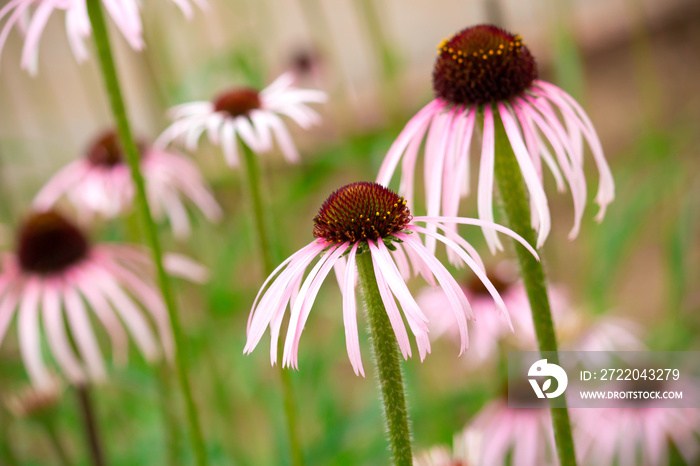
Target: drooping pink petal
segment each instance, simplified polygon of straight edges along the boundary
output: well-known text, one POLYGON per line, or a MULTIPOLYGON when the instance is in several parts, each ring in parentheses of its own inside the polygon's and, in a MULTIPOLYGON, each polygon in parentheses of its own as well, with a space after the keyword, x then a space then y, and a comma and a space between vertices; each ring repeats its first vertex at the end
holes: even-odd
POLYGON ((283 365, 290 365, 298 370, 298 347, 301 334, 311 309, 321 285, 337 260, 348 249, 349 243, 344 243, 328 250, 311 271, 304 282, 298 296, 290 315, 289 326, 285 343, 284 352, 283 365))
POLYGON ((375 266, 379 268, 391 292, 398 300, 403 310, 412 333, 415 335, 420 357, 422 362, 425 358, 426 354, 430 352, 430 344, 428 336, 427 318, 421 310, 408 289, 393 261, 384 243, 380 239, 375 246, 372 242, 368 242, 375 266))
MULTIPOLYGON (((412 355, 410 342, 400 312, 384 276, 376 263, 376 259, 372 253, 372 260, 377 287, 393 330, 396 336, 399 348, 406 361, 412 355)), ((372 252, 364 252, 367 254, 372 252)))
POLYGON ((104 297, 91 282, 90 277, 86 278, 82 276, 80 271, 72 271, 68 277, 69 285, 73 287, 83 295, 88 304, 105 328, 112 342, 113 353, 113 357, 116 364, 125 365, 128 359, 128 339, 122 324, 109 305, 104 297))
POLYGON ((39 304, 42 291, 41 281, 38 277, 32 276, 27 279, 24 288, 18 313, 18 326, 20 353, 33 385, 39 388, 48 387, 51 383, 51 377, 42 358, 41 351, 41 343, 39 323, 39 304))
POLYGON ((510 111, 502 102, 498 104, 499 113, 512 148, 521 170, 526 185, 534 206, 533 215, 537 215, 539 228, 537 239, 537 248, 541 247, 548 235, 551 227, 551 222, 547 199, 540 181, 529 157, 513 117, 510 111))
POLYGON ((64 318, 64 314, 61 306, 60 285, 60 281, 56 279, 47 279, 44 283, 43 299, 42 303, 43 327, 46 334, 48 343, 55 359, 69 380, 74 384, 81 384, 86 382, 86 378, 81 363, 77 358, 67 334, 64 318))
POLYGON ((160 353, 156 340, 151 327, 142 312, 129 296, 123 291, 112 276, 99 267, 90 266, 87 270, 97 291, 105 297, 112 305, 112 307, 119 315, 134 339, 136 345, 147 360, 155 360, 160 353))
MULTIPOLYGON (((493 208, 494 174, 495 152, 495 140, 494 119, 491 107, 487 105, 484 109, 484 119, 482 135, 482 149, 479 169, 478 192, 478 211, 479 217, 485 221, 493 223, 494 219, 493 208)), ((484 229, 483 232, 488 246, 492 254, 499 250, 504 249, 495 232, 489 229, 484 229)))
POLYGON ((359 243, 355 243, 352 247, 347 257, 347 263, 344 276, 344 281, 341 288, 343 300, 343 317, 345 332, 347 353, 355 374, 365 376, 359 343, 359 339, 357 323, 357 315, 355 291, 355 279, 356 253, 359 243))
POLYGON ((440 222, 442 223, 449 222, 482 227, 481 228, 503 233, 517 241, 522 245, 539 261, 539 257, 536 251, 526 240, 516 233, 508 228, 492 222, 486 221, 482 219, 475 219, 463 217, 445 217, 441 216, 437 217, 421 216, 414 216, 411 222, 419 222, 423 223, 434 222, 440 222))
POLYGON ((377 178, 377 183, 388 186, 400 159, 411 140, 415 137, 422 139, 424 134, 417 132, 428 127, 423 124, 430 120, 435 116, 440 113, 445 104, 437 99, 429 103, 414 116, 407 124, 390 148, 380 168, 377 178))
POLYGON ((450 302, 452 311, 458 324, 461 344, 460 349, 460 355, 468 348, 468 337, 466 312, 470 312, 470 306, 464 294, 459 286, 451 275, 439 261, 431 254, 427 250, 419 240, 410 235, 403 233, 397 233, 396 236, 403 240, 405 244, 415 252, 425 262, 437 279, 450 302))
POLYGON ((85 364, 90 378, 95 381, 103 381, 106 377, 106 373, 102 356, 95 336, 90 324, 86 309, 82 300, 70 284, 63 285, 63 295, 67 319, 72 337, 75 342, 82 359, 85 364))

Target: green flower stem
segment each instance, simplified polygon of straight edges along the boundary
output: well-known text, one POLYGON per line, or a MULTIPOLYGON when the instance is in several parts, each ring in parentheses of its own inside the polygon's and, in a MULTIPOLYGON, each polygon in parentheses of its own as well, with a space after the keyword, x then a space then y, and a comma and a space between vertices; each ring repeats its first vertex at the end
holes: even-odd
POLYGON ((356 256, 360 287, 364 298, 369 324, 373 351, 376 363, 377 374, 380 384, 390 445, 396 466, 413 465, 410 431, 401 370, 398 344, 380 294, 377 284, 370 251, 366 251, 356 256))
MULTIPOLYGON (((262 191, 262 176, 257 156, 244 142, 240 141, 243 151, 243 163, 245 172, 244 181, 247 192, 247 197, 253 217, 255 237, 264 268, 264 272, 267 276, 273 272, 277 264, 275 256, 275 247, 272 237, 272 227, 268 209, 266 209, 262 191)), ((278 367, 282 388, 283 402, 287 425, 292 466, 300 466, 304 464, 304 459, 299 436, 295 398, 290 373, 281 367, 283 345, 278 345, 278 367)))
MULTIPOLYGON (((529 205, 520 169, 500 118, 495 116, 495 177, 507 220, 507 226, 520 235, 532 245, 536 244, 535 232, 531 227, 529 205)), ((557 352, 558 348, 553 325, 544 272, 541 262, 537 261, 524 247, 514 245, 521 268, 521 272, 529 299, 540 352, 557 352)), ((561 466, 575 466, 576 462, 568 412, 566 408, 551 408, 556 445, 561 466)), ((558 356, 550 363, 558 363, 558 356)))
POLYGON ((61 440, 56 428, 55 421, 52 414, 48 414, 41 422, 48 436, 58 460, 58 463, 63 466, 69 466, 74 463, 69 458, 64 448, 61 440))
POLYGON ((113 58, 105 21, 99 0, 87 0, 87 7, 104 80, 121 143, 128 160, 132 177, 136 188, 136 199, 149 246, 152 251, 160 288, 169 314, 175 342, 174 355, 179 383, 184 396, 191 440, 197 464, 202 466, 207 464, 206 451, 195 405, 188 380, 185 360, 183 356, 184 338, 175 301, 170 282, 163 265, 161 246, 147 200, 144 183, 139 164, 140 159, 138 150, 132 136, 113 58))
POLYGON ((0 464, 6 464, 9 466, 18 466, 19 462, 12 447, 13 444, 10 437, 9 426, 10 428, 9 418, 1 406, 0 409, 0 464))
POLYGON ((75 387, 77 397, 80 410, 82 417, 92 462, 93 466, 104 466, 107 464, 105 460, 103 449, 92 402, 89 388, 86 384, 75 387))
POLYGON ((164 429, 166 434, 167 463, 171 466, 178 466, 182 464, 181 451, 181 438, 179 434, 179 428, 178 417, 174 405, 174 396, 172 376, 172 369, 165 363, 161 363, 158 368, 158 383, 159 399, 163 416, 164 429))

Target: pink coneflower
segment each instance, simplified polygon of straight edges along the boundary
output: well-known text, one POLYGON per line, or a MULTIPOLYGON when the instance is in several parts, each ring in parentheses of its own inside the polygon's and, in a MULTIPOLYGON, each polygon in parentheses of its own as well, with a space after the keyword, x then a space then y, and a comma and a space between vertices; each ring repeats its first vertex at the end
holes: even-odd
MULTIPOLYGON (((71 49, 78 62, 85 61, 89 55, 84 40, 91 35, 91 27, 87 11, 86 0, 10 0, 0 11, 0 21, 6 18, 5 24, 0 31, 0 56, 11 30, 18 23, 26 36, 22 52, 21 67, 36 75, 38 67, 39 42, 49 18, 55 10, 61 10, 65 12, 66 31, 71 49)), ((133 49, 140 50, 144 48, 142 25, 139 10, 140 2, 136 0, 102 0, 104 7, 125 39, 133 49)), ((189 19, 193 13, 192 3, 204 8, 207 4, 205 0, 172 0, 189 19)))
MULTIPOLYGON (((501 296, 508 309, 512 323, 506 320, 502 314, 495 312, 495 308, 488 292, 479 281, 472 280, 461 288, 471 304, 475 319, 470 329, 470 343, 468 363, 481 364, 498 355, 499 345, 503 340, 508 339, 518 348, 525 350, 536 348, 536 341, 530 306, 524 286, 521 282, 516 282, 508 271, 501 267, 489 272, 492 283, 501 296)), ((442 312, 447 303, 443 294, 434 289, 426 287, 418 294, 417 301, 432 323, 431 339, 435 339, 444 335, 458 342, 459 338, 452 315, 442 312)), ((569 312, 570 304, 561 287, 555 287, 550 291, 553 313, 557 316, 569 312)))
POLYGON ((404 281, 410 276, 410 268, 431 284, 436 285, 435 279, 449 300, 444 312, 452 312, 461 337, 461 353, 468 347, 467 321, 472 315, 469 302, 456 281, 439 261, 422 244, 418 234, 430 236, 442 242, 470 267, 488 290, 500 311, 507 317, 506 305, 485 273, 480 259, 474 248, 461 238, 451 239, 415 224, 424 223, 445 230, 444 222, 449 222, 489 227, 509 235, 522 243, 535 256, 535 251, 515 233, 501 226, 473 219, 454 217, 412 217, 404 198, 376 183, 360 182, 345 186, 329 196, 314 219, 313 233, 316 239, 283 262, 266 280, 255 301, 250 315, 244 352, 249 353, 255 348, 269 326, 271 334, 271 362, 275 364, 281 323, 289 303, 291 314, 284 350, 283 365, 298 368, 298 346, 302 331, 321 284, 331 269, 335 268, 343 297, 343 311, 348 355, 355 373, 364 375, 360 351, 356 318, 355 289, 356 255, 370 254, 379 291, 404 359, 411 356, 411 344, 396 301, 400 304, 411 331, 415 337, 421 360, 429 353, 428 320, 410 293, 404 281), (305 269, 320 255, 320 259, 304 279, 305 269))
MULTIPOLYGON (((481 450, 478 461, 474 464, 483 465, 496 465, 511 464, 521 466, 550 466, 558 464, 550 411, 545 405, 541 408, 509 408, 506 399, 496 399, 485 406, 469 424, 469 428, 481 434, 481 450), (511 462, 506 462, 509 457, 511 462)), ((522 389, 531 397, 532 390, 529 384, 524 384, 522 389)))
POLYGON ((0 275, 0 343, 6 332, 13 317, 17 312, 20 352, 33 386, 48 387, 53 381, 43 358, 40 326, 44 331, 49 348, 59 367, 72 384, 83 384, 89 380, 99 381, 105 378, 106 372, 100 348, 90 321, 89 310, 101 322, 111 339, 115 362, 125 362, 128 352, 128 338, 123 326, 128 329, 136 345, 148 361, 155 361, 161 356, 161 345, 167 357, 173 354, 173 346, 167 311, 158 290, 143 265, 151 262, 138 247, 115 244, 91 244, 80 230, 59 214, 51 211, 30 215, 18 232, 16 252, 3 254, 0 275), (144 308, 157 326, 158 338, 154 334, 151 322, 144 314, 144 308), (70 340, 75 343, 77 354, 70 340))
MULTIPOLYGON (((85 157, 73 162, 61 170, 43 187, 34 200, 34 208, 38 210, 48 210, 64 195, 77 211, 81 218, 90 218, 96 214, 106 218, 112 218, 131 209, 134 201, 135 191, 131 174, 116 133, 108 131, 99 136, 89 147, 85 157)), ((188 213, 180 197, 185 197, 192 201, 210 221, 217 221, 221 218, 222 212, 195 164, 185 156, 148 147, 141 143, 141 169, 146 185, 147 196, 154 215, 157 219, 167 215, 175 236, 180 238, 188 236, 190 229, 188 213)))
MULTIPOLYGON (((688 408, 668 407, 668 400, 640 400, 615 400, 616 407, 598 408, 582 408, 572 409, 572 418, 574 422, 577 441, 577 454, 583 459, 582 464, 599 466, 628 465, 661 466, 669 464, 669 447, 672 442, 687 464, 696 464, 700 454, 700 409, 688 408)), ((674 388, 668 386, 669 382, 653 382, 637 381, 614 387, 620 390, 650 390, 655 391, 678 390, 678 385, 674 388)), ((684 403, 697 403, 700 393, 690 384, 682 384, 682 390, 684 403)))
MULTIPOLYGON (((574 99, 558 87, 538 79, 535 60, 521 38, 494 26, 481 25, 465 29, 441 43, 433 74, 433 86, 436 98, 411 119, 391 147, 378 174, 377 183, 388 185, 400 161, 402 165, 400 192, 412 203, 416 161, 421 144, 427 133, 424 155, 424 178, 428 215, 457 216, 460 198, 469 193, 469 153, 475 126, 482 126, 482 139, 478 186, 478 213, 482 220, 493 221, 494 162, 495 158, 495 128, 502 124, 521 170, 530 198, 533 227, 538 231, 537 246, 542 246, 550 230, 550 216, 546 194, 543 189, 542 160, 549 167, 561 192, 567 183, 571 190, 574 206, 574 225, 569 236, 573 239, 577 235, 586 202, 586 183, 583 170, 583 139, 587 141, 600 174, 600 183, 596 201, 601 207, 596 219, 602 219, 607 205, 614 199, 614 183, 595 130, 588 116, 574 99)), ((503 249, 494 232, 486 229, 484 233, 491 250, 503 249)))
POLYGON ((258 154, 270 151, 273 146, 273 136, 288 162, 298 162, 299 155, 292 139, 280 115, 286 115, 305 129, 319 123, 321 117, 305 104, 326 102, 326 94, 317 90, 293 88, 294 74, 287 71, 266 88, 261 91, 250 88, 235 88, 218 95, 212 102, 206 101, 191 102, 179 105, 170 110, 170 115, 175 121, 156 141, 156 146, 163 147, 176 139, 181 139, 189 150, 195 150, 200 137, 205 130, 211 142, 222 147, 227 163, 233 167, 239 166, 237 135, 251 149, 258 154))

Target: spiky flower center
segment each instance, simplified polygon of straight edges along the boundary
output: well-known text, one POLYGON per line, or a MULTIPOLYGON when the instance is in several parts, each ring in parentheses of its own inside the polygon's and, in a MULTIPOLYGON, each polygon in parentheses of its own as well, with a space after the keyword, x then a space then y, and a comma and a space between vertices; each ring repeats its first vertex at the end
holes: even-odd
POLYGON ((59 214, 52 211, 31 214, 25 221, 19 232, 17 243, 17 254, 21 268, 27 272, 45 274, 58 273, 80 261, 86 256, 89 250, 89 245, 87 239, 79 229, 59 214))
MULTIPOLYGON (((97 166, 112 167, 121 164, 125 162, 125 155, 120 142, 117 132, 113 130, 108 130, 103 133, 94 140, 89 147, 87 153, 87 158, 93 165, 97 166)), ((137 141, 137 147, 141 157, 145 154, 146 146, 143 142, 137 141)))
POLYGON ((487 25, 480 25, 465 29, 454 36, 444 40, 438 47, 438 54, 433 73, 433 86, 436 97, 454 104, 477 105, 507 100, 521 93, 528 88, 537 77, 537 65, 528 48, 524 45, 520 36, 511 34, 495 26, 487 25))
POLYGON ((332 193, 323 204, 314 220, 313 236, 332 242, 356 242, 386 238, 395 233, 403 230, 412 218, 405 199, 380 184, 369 182, 360 182, 347 185, 332 193))
POLYGON ((217 112, 223 111, 227 113, 232 117, 244 116, 249 114, 250 111, 261 108, 261 103, 258 90, 250 88, 240 88, 228 91, 218 96, 214 102, 214 110, 217 112))

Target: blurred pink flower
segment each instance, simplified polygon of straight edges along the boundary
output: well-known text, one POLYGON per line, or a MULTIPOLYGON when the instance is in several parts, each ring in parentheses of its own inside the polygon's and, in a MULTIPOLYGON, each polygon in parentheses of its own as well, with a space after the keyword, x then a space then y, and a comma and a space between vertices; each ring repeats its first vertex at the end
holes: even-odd
POLYGON ((97 319, 104 327, 111 340, 115 362, 125 363, 129 348, 125 325, 146 360, 152 362, 160 358, 162 347, 169 358, 173 353, 173 344, 168 315, 158 289, 151 279, 150 260, 139 247, 123 244, 91 244, 80 230, 59 214, 52 211, 30 215, 18 232, 16 252, 2 254, 0 277, 0 344, 13 318, 17 312, 20 352, 31 381, 37 388, 48 387, 53 382, 42 356, 41 327, 44 331, 49 347, 57 364, 72 384, 82 384, 88 380, 99 381, 106 377, 105 366, 88 311, 92 311, 97 319), (150 320, 144 314, 145 309, 157 327, 158 339, 154 334, 150 320), (75 342, 78 354, 70 343, 75 342), (44 320, 40 326, 40 313, 44 320))
MULTIPOLYGON (((477 365, 485 363, 498 355, 499 345, 504 339, 508 339, 517 347, 523 350, 536 349, 536 339, 529 302, 522 282, 513 282, 513 277, 502 267, 488 272, 493 284, 502 297, 509 311, 512 327, 502 314, 497 312, 485 289, 477 282, 472 280, 467 286, 462 286, 462 290, 471 304, 475 319, 470 328, 470 340, 469 357, 464 360, 469 365, 477 365)), ((447 304, 444 294, 432 288, 425 287, 418 295, 417 302, 431 322, 432 327, 431 338, 434 340, 444 335, 457 342, 459 337, 457 333, 453 316, 442 311, 447 304)), ((570 305, 565 293, 559 286, 550 287, 550 299, 555 320, 569 310, 570 305)))
MULTIPOLYGON (((0 9, 0 21, 7 19, 0 32, 0 56, 12 28, 18 23, 25 36, 25 40, 22 51, 21 67, 34 75, 38 69, 39 42, 50 16, 57 9, 65 12, 66 31, 71 49, 78 62, 85 61, 89 55, 84 41, 91 35, 91 27, 87 11, 86 0, 11 0, 0 9)), ((139 10, 140 4, 139 0, 102 0, 103 5, 117 27, 131 47, 137 51, 144 48, 141 20, 139 10)), ((207 5, 206 0, 172 0, 183 12, 188 19, 194 14, 191 2, 205 9, 207 5)))
MULTIPOLYGON (((423 139, 427 136, 424 153, 424 178, 428 215, 457 216, 460 199, 469 193, 469 153, 475 126, 482 125, 482 138, 478 186, 478 212, 481 219, 493 222, 495 127, 502 123, 522 173, 531 203, 532 225, 538 231, 537 246, 541 247, 549 233, 551 222, 547 198, 543 188, 542 160, 549 167, 561 192, 569 183, 574 205, 574 224, 569 237, 577 236, 586 202, 586 182, 583 169, 583 139, 588 142, 600 174, 600 184, 596 201, 601 207, 596 219, 602 220, 607 206, 614 199, 614 183, 597 134, 588 116, 574 99, 558 87, 537 79, 537 64, 520 37, 493 26, 482 25, 465 29, 441 43, 433 73, 433 86, 436 98, 411 119, 391 147, 379 171, 377 183, 388 185, 400 161, 402 173, 399 192, 406 196, 410 206, 413 199, 416 161, 423 139)), ((483 230, 490 250, 502 249, 501 243, 492 231, 483 230)))
MULTIPOLYGON (((468 428, 481 434, 481 452, 478 460, 473 464, 488 466, 510 464, 520 466, 549 466, 558 464, 554 439, 550 410, 545 408, 509 408, 506 399, 496 399, 485 406, 469 424, 468 428)), ((531 393, 531 387, 526 384, 523 389, 531 393)))
POLYGON ((283 365, 298 368, 298 347, 301 334, 318 291, 331 268, 335 269, 342 294, 347 351, 355 373, 364 375, 360 351, 356 317, 355 288, 356 254, 371 254, 378 287, 404 358, 411 357, 411 345, 396 300, 400 305, 416 341, 421 360, 429 353, 428 320, 412 296, 405 283, 410 276, 410 266, 416 276, 420 274, 429 283, 436 286, 433 274, 448 299, 443 312, 452 313, 461 338, 460 355, 468 346, 467 320, 473 316, 470 305, 460 287, 444 266, 422 244, 418 234, 429 235, 442 242, 470 267, 488 290, 500 311, 507 316, 506 305, 483 271, 483 265, 474 248, 461 238, 451 239, 420 226, 415 223, 435 224, 439 229, 445 229, 443 222, 452 222, 493 228, 518 240, 536 257, 536 253, 521 237, 501 226, 467 218, 412 217, 404 199, 381 185, 364 182, 347 185, 330 195, 314 219, 314 235, 316 239, 284 261, 266 280, 256 298, 249 319, 244 353, 252 352, 269 326, 271 335, 270 361, 275 365, 280 328, 288 304, 292 307, 284 350, 283 365), (319 254, 320 259, 304 280, 305 270, 319 254))
MULTIPOLYGON (((496 312, 493 303, 478 282, 474 281, 461 288, 470 302, 475 317, 470 330, 470 357, 464 360, 468 365, 484 363, 498 355, 499 346, 505 339, 518 350, 528 351, 537 350, 537 342, 528 298, 522 282, 514 282, 511 274, 503 266, 488 273, 509 311, 512 328, 501 313, 496 312)), ((554 284, 549 287, 550 300, 555 327, 564 351, 584 351, 580 357, 585 358, 588 352, 619 351, 642 351, 647 347, 641 339, 642 327, 626 318, 605 315, 593 318, 576 311, 564 286, 554 284)), ((444 335, 455 341, 460 341, 453 315, 442 312, 447 303, 443 293, 425 286, 415 299, 431 322, 431 339, 435 340, 444 335)), ((600 359, 603 355, 596 353, 589 356, 596 359, 596 364, 603 363, 600 359)))
POLYGON ((201 135, 205 130, 211 143, 221 146, 227 163, 232 167, 239 166, 237 135, 254 152, 258 154, 269 152, 273 147, 273 136, 277 142, 286 160, 290 162, 298 161, 299 155, 295 145, 280 115, 286 115, 305 129, 320 123, 320 116, 305 104, 326 102, 326 94, 318 90, 300 89, 293 87, 294 77, 293 73, 287 71, 266 88, 259 92, 250 88, 235 88, 219 95, 213 102, 201 101, 182 104, 171 109, 169 113, 174 121, 161 135, 156 142, 156 147, 164 147, 177 139, 181 139, 188 150, 194 151, 201 135))
MULTIPOLYGON (((133 206, 135 191, 129 168, 115 132, 108 131, 97 138, 90 146, 86 156, 69 164, 52 177, 36 196, 32 207, 40 211, 52 208, 61 197, 65 196, 75 209, 81 219, 91 219, 95 214, 108 218, 113 218, 130 210, 133 206)), ((145 183, 149 204, 156 219, 161 219, 167 214, 174 234, 178 238, 188 237, 190 231, 188 212, 180 198, 184 196, 194 203, 210 221, 218 221, 222 215, 221 209, 208 188, 196 165, 188 157, 151 148, 146 149, 142 144, 141 168, 145 183)))
MULTIPOLYGON (((578 455, 583 465, 600 466, 626 465, 661 466, 669 464, 669 446, 672 442, 687 464, 696 464, 700 456, 700 408, 669 408, 666 400, 645 400, 614 400, 618 407, 598 408, 576 408, 571 410, 578 455)), ((698 389, 689 384, 683 384, 682 388, 684 403, 692 399, 696 403, 700 399, 698 389)), ((615 388, 623 390, 628 386, 622 385, 615 388)), ((659 385, 653 385, 653 390, 659 390, 659 385)))

